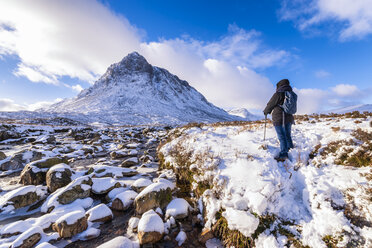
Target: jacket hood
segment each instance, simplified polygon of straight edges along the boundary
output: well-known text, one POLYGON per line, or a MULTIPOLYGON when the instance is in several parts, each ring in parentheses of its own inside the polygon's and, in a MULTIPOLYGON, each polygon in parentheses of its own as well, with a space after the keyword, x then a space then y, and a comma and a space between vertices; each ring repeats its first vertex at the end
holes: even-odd
POLYGON ((292 88, 291 87, 288 79, 283 79, 279 81, 276 85, 277 86, 276 91, 277 92, 292 91, 292 88))

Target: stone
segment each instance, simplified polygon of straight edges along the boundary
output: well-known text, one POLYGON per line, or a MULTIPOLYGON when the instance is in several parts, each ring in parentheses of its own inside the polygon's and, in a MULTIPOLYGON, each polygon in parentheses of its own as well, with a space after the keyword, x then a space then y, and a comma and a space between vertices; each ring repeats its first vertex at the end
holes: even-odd
POLYGON ((82 199, 90 196, 91 188, 92 187, 84 187, 84 185, 92 185, 92 181, 91 178, 87 177, 86 176, 85 180, 80 180, 78 183, 74 184, 75 180, 66 186, 64 191, 62 191, 58 198, 58 202, 62 204, 67 204, 72 202, 76 200, 77 199, 82 199))
POLYGON ((49 192, 53 192, 60 188, 61 188, 67 185, 72 181, 71 178, 73 172, 67 164, 62 163, 62 164, 55 165, 49 169, 47 173, 46 174, 46 182, 49 192))
POLYGON ((214 238, 214 235, 212 230, 210 229, 206 229, 204 230, 203 230, 201 234, 199 236, 199 242, 203 243, 204 245, 207 241, 208 240, 214 238))
POLYGON ((41 239, 41 234, 39 233, 34 233, 28 237, 24 239, 23 239, 21 243, 18 241, 17 243, 18 238, 16 241, 14 241, 11 247, 12 248, 31 248, 35 246, 41 239))
POLYGON ((138 164, 138 160, 137 157, 131 157, 133 158, 129 158, 123 161, 120 166, 123 167, 130 167, 138 164))
POLYGON ((88 226, 87 217, 86 217, 84 212, 79 210, 77 210, 64 215, 57 220, 52 226, 52 229, 58 233, 61 238, 70 238, 75 235, 86 230, 88 226))
POLYGON ((163 209, 168 205, 172 198, 172 191, 174 188, 174 184, 167 180, 163 179, 163 181, 151 184, 144 189, 135 199, 136 213, 141 214, 151 209, 159 207, 163 209))
POLYGON ((2 160, 6 158, 7 157, 4 152, 0 151, 0 160, 2 160))
POLYGON ((44 186, 38 186, 31 185, 27 186, 24 186, 13 190, 7 193, 1 197, 2 199, 1 203, 4 203, 0 205, 0 212, 6 211, 6 209, 10 209, 11 206, 16 209, 28 206, 37 202, 45 198, 46 196, 46 187, 44 186))
POLYGON ((22 171, 20 177, 20 183, 26 185, 36 185, 43 184, 46 180, 46 174, 50 167, 57 164, 67 162, 66 159, 61 158, 57 157, 52 157, 54 158, 48 158, 34 161, 26 165, 22 171))
POLYGON ((135 191, 131 190, 127 190, 123 192, 116 195, 112 203, 112 209, 114 209, 118 211, 124 211, 131 207, 133 203, 134 200, 138 194, 135 191))
POLYGON ((109 207, 108 207, 104 204, 100 204, 90 209, 86 212, 87 220, 91 222, 108 222, 112 220, 113 216, 112 212, 109 207))
POLYGON ((150 210, 145 213, 142 216, 138 224, 138 238, 140 242, 141 245, 151 243, 155 243, 159 241, 163 238, 164 232, 164 225, 163 221, 155 211, 151 210, 150 210))

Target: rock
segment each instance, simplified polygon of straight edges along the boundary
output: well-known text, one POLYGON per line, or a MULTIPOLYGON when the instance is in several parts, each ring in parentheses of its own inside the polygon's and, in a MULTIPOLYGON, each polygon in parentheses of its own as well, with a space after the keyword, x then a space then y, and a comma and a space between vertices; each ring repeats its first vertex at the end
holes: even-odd
POLYGON ((108 222, 112 220, 113 216, 112 212, 109 207, 108 207, 104 204, 100 204, 90 209, 86 212, 87 220, 91 222, 108 222))
POLYGON ((88 176, 84 176, 76 179, 64 187, 59 189, 50 195, 44 203, 41 208, 41 212, 49 212, 51 211, 60 204, 68 204, 78 199, 83 199, 89 197, 91 192, 92 179, 88 176))
POLYGON ((93 182, 92 187, 92 192, 95 194, 105 194, 112 190, 112 189, 121 187, 122 185, 121 183, 114 179, 110 177, 103 177, 101 178, 93 178, 92 181, 93 182))
POLYGON ((32 143, 33 145, 38 144, 54 144, 56 142, 56 138, 52 135, 43 135, 39 137, 33 142, 32 143))
POLYGON ((35 246, 41 239, 43 231, 40 227, 36 226, 38 227, 33 227, 24 232, 15 240, 14 241, 10 247, 13 248, 31 248, 35 246))
POLYGON ((13 127, 15 126, 3 125, 0 128, 0 141, 6 140, 9 139, 17 139, 21 137, 21 134, 15 131, 13 127))
POLYGON ((161 240, 164 234, 164 224, 162 220, 159 216, 154 210, 149 210, 143 214, 138 224, 138 237, 141 245, 144 244, 151 243, 155 243, 161 240))
POLYGON ((138 179, 133 183, 131 187, 132 187, 132 189, 136 191, 138 193, 140 192, 145 188, 151 184, 152 184, 152 181, 146 178, 140 178, 138 179))
POLYGON ((151 162, 155 159, 151 156, 149 155, 143 155, 140 157, 140 161, 143 163, 151 162))
POLYGON ((41 243, 37 246, 34 248, 57 248, 57 247, 53 245, 48 242, 43 242, 41 243))
POLYGON ((46 174, 46 182, 49 192, 53 192, 60 188, 61 188, 67 185, 72 181, 71 178, 73 172, 67 164, 62 163, 62 164, 55 165, 49 169, 47 173, 46 174))
POLYGON ((43 154, 40 152, 34 151, 24 150, 14 154, 8 161, 4 161, 0 162, 1 170, 5 171, 10 170, 16 170, 22 168, 23 168, 24 164, 35 161, 35 160, 39 160, 42 158, 43 154))
POLYGON ((123 167, 130 167, 138 164, 139 161, 138 161, 137 157, 131 157, 133 158, 129 158, 123 161, 120 166, 123 167))
POLYGON ((28 206, 37 202, 45 198, 47 193, 47 188, 44 186, 38 186, 30 185, 28 186, 24 186, 17 189, 11 191, 2 196, 1 195, 0 212, 8 212, 14 209, 16 209, 28 206))
POLYGON ((203 243, 204 245, 207 241, 208 240, 214 238, 214 235, 212 230, 210 229, 207 229, 203 230, 199 237, 199 242, 203 243))
POLYGON ((25 166, 21 173, 20 178, 20 183, 26 185, 36 185, 43 184, 46 180, 46 173, 49 169, 51 167, 54 165, 61 163, 68 162, 64 159, 56 157, 51 157, 53 158, 47 158, 35 161, 30 163, 25 166))
POLYGON ((166 218, 168 218, 171 216, 172 216, 176 219, 182 219, 188 216, 191 206, 189 204, 185 199, 181 198, 174 198, 168 205, 166 211, 166 218))
POLYGON ((124 211, 128 209, 133 203, 134 200, 138 194, 135 191, 131 190, 127 190, 123 192, 116 195, 112 203, 112 208, 119 211, 124 211))
POLYGON ((134 246, 133 242, 129 239, 126 237, 122 236, 118 236, 111 240, 102 244, 96 248, 133 248, 138 246, 134 246))
POLYGON ((151 209, 158 207, 162 208, 166 207, 169 202, 171 201, 172 197, 172 191, 175 187, 173 183, 165 179, 160 179, 158 183, 153 183, 146 187, 135 199, 136 213, 141 214, 151 209))
POLYGON ((94 165, 93 168, 94 172, 94 176, 99 178, 106 177, 120 178, 125 177, 130 177, 138 174, 138 172, 136 170, 128 168, 123 168, 114 166, 100 165, 94 165))
POLYGON ((4 152, 0 151, 0 160, 2 160, 6 158, 7 157, 4 152))
POLYGON ((52 229, 57 232, 61 238, 69 238, 87 229, 88 225, 86 215, 85 217, 85 212, 80 210, 77 210, 66 214, 62 216, 52 225, 52 229))
POLYGON ((138 224, 140 219, 136 217, 131 217, 128 222, 128 230, 129 228, 131 232, 137 232, 138 224))

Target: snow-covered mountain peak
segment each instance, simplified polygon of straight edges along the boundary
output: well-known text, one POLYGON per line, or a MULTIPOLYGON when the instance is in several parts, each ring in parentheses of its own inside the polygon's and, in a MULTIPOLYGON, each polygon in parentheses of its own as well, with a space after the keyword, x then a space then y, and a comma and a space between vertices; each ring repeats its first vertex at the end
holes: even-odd
POLYGON ((133 125, 163 123, 161 124, 196 122, 205 122, 228 121, 240 119, 239 117, 231 116, 225 111, 208 102, 205 97, 185 81, 180 79, 165 69, 153 66, 147 62, 145 58, 136 52, 129 54, 119 62, 111 65, 100 79, 96 81, 94 85, 89 88, 84 90, 76 97, 72 99, 67 99, 51 106, 47 111, 58 113, 82 114, 88 119, 93 122, 104 122, 112 124, 129 124, 133 125))

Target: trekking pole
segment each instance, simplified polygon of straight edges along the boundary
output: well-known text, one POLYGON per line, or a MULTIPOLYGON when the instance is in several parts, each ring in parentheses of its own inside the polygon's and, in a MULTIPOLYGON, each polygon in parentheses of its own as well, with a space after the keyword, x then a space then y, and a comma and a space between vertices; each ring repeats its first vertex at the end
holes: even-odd
POLYGON ((265 119, 264 128, 264 141, 265 143, 266 135, 266 127, 267 119, 267 115, 265 115, 265 119))

